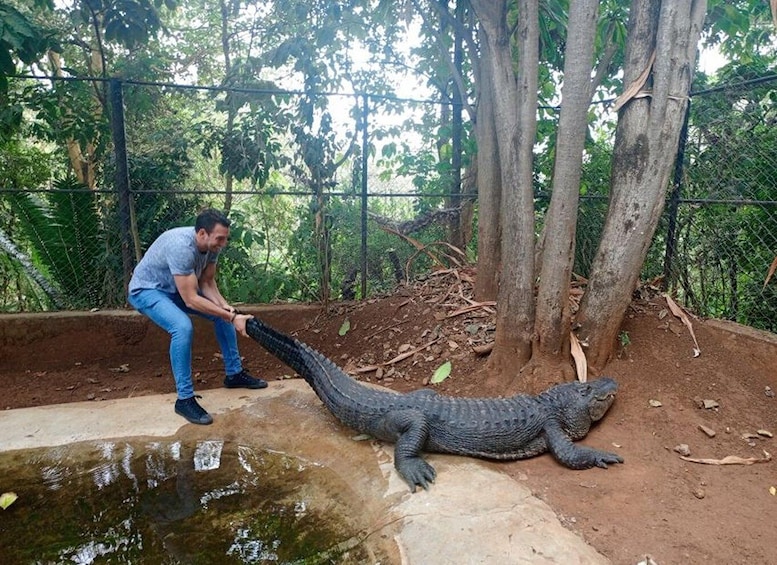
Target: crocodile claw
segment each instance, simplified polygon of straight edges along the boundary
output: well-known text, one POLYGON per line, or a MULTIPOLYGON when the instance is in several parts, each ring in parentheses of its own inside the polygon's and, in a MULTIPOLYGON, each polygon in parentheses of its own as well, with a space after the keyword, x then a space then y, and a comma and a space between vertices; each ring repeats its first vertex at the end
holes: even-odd
POLYGON ((608 464, 623 463, 624 461, 622 457, 616 454, 602 451, 597 453, 596 457, 594 462, 596 466, 604 469, 608 468, 608 464))
POLYGON ((416 486, 420 486, 425 490, 427 490, 436 477, 436 471, 432 466, 420 457, 406 458, 397 466, 398 471, 410 487, 410 492, 416 492, 416 486))

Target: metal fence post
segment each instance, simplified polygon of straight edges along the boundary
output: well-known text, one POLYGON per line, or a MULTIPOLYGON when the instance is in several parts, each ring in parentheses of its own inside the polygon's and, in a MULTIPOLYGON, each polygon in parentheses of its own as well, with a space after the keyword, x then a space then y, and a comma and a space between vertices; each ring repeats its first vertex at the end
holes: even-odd
POLYGON ((664 278, 662 286, 663 290, 669 290, 672 274, 672 265, 676 252, 677 236, 676 232, 677 226, 677 216, 682 192, 684 160, 688 133, 689 118, 691 107, 691 99, 689 98, 680 135, 674 170, 673 184, 667 209, 668 222, 664 262, 664 278))
POLYGON ((369 100, 368 95, 362 94, 362 101, 363 105, 362 114, 362 152, 361 175, 361 247, 360 251, 361 273, 361 299, 364 300, 367 295, 367 229, 368 185, 368 130, 369 100))
POLYGON ((115 168, 115 188, 117 196, 124 287, 126 291, 134 266, 130 211, 130 184, 126 143, 122 85, 121 80, 113 78, 110 82, 111 129, 114 148, 115 168))

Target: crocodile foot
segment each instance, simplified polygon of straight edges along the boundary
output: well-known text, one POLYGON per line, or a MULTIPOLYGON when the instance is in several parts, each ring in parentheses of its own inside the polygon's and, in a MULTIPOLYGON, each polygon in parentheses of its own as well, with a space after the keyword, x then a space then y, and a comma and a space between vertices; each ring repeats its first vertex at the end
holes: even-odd
POLYGON ((616 454, 609 452, 601 451, 597 451, 593 459, 593 464, 598 467, 603 468, 608 468, 608 464, 623 463, 624 461, 622 457, 616 454))
POLYGON ((411 492, 416 492, 416 486, 421 486, 426 491, 436 477, 436 471, 430 464, 420 457, 409 457, 396 462, 396 467, 399 473, 408 484, 411 492))

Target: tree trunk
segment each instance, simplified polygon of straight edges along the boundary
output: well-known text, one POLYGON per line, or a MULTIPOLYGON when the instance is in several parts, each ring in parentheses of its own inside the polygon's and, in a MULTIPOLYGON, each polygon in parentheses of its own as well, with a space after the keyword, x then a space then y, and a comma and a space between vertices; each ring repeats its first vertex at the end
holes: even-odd
MULTIPOLYGON (((69 160, 75 176, 79 183, 93 190, 96 189, 96 174, 95 159, 96 141, 90 140, 82 147, 78 140, 71 136, 65 140, 69 160)), ((51 50, 47 53, 52 75, 60 78, 64 76, 62 66, 61 55, 51 50)), ((96 56, 93 49, 89 62, 90 76, 102 76, 101 58, 96 56), (95 64, 99 64, 100 68, 94 68, 95 64)), ((95 96, 94 107, 94 114, 95 123, 99 123, 102 118, 103 108, 99 99, 95 96)), ((63 121, 71 120, 72 111, 63 103, 63 121)))
POLYGON ((507 1, 474 0, 472 4, 483 30, 490 57, 481 64, 490 66, 493 83, 494 119, 501 171, 502 192, 500 218, 502 229, 501 257, 502 265, 499 288, 494 349, 489 359, 489 368, 496 379, 504 378, 530 359, 534 319, 534 213, 532 180, 533 150, 536 133, 536 119, 539 47, 538 0, 519 0, 518 5, 518 81, 513 67, 510 39, 507 23, 507 1))
POLYGON ((616 340, 663 207, 666 189, 671 175, 695 63, 697 45, 706 10, 706 0, 679 2, 672 0, 632 0, 624 74, 625 93, 629 95, 621 104, 614 148, 609 209, 600 244, 592 266, 589 284, 578 316, 580 341, 588 346, 588 359, 594 369, 603 367, 614 351, 616 340), (650 71, 653 58, 652 69, 645 85, 638 85, 643 72, 650 71))
MULTIPOLYGON (((229 9, 224 0, 220 0, 221 27, 221 38, 222 52, 224 59, 224 68, 226 80, 230 81, 234 79, 231 75, 232 71, 229 23, 229 9)), ((234 176, 229 170, 225 170, 225 191, 223 211, 228 214, 232 207, 233 186, 234 176)), ((235 117, 237 112, 234 103, 230 100, 231 94, 227 92, 227 121, 225 135, 226 139, 230 139, 233 133, 235 117)), ((227 159, 226 151, 228 151, 227 147, 234 147, 234 144, 225 144, 222 148, 222 160, 227 159)))
MULTIPOLYGON (((451 147, 452 151, 451 162, 452 177, 451 182, 451 197, 446 207, 457 209, 458 213, 448 222, 448 240, 451 245, 459 249, 466 254, 466 242, 461 228, 462 158, 462 139, 463 135, 462 106, 462 100, 467 95, 459 90, 459 85, 455 80, 452 85, 451 132, 451 147)), ((454 28, 453 64, 458 74, 462 74, 463 56, 463 41, 462 34, 463 2, 456 2, 455 15, 457 24, 454 28)))
MULTIPOLYGON (((478 149, 477 156, 478 228, 478 263, 474 297, 479 301, 493 301, 497 300, 499 269, 501 258, 501 226, 500 221, 501 185, 501 171, 495 125, 493 92, 495 88, 489 64, 481 64, 480 73, 477 113, 475 131, 478 149)), ((487 61, 492 58, 489 46, 483 35, 481 26, 481 46, 482 60, 487 61)))
POLYGON ((597 15, 599 0, 574 0, 570 5, 563 80, 561 113, 558 127, 551 202, 547 214, 544 229, 550 236, 544 240, 541 258, 535 329, 538 337, 533 356, 551 357, 560 362, 563 351, 568 351, 571 318, 569 288, 574 260, 575 238, 579 198, 579 187, 591 89, 590 88, 597 15))

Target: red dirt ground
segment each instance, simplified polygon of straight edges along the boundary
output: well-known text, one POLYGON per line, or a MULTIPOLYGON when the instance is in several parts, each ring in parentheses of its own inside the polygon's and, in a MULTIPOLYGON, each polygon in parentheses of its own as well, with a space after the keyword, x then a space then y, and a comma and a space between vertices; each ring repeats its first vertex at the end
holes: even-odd
MULTIPOLYGON (((728 323, 690 318, 702 355, 693 357, 693 340, 686 326, 669 312, 664 297, 653 295, 633 303, 623 328, 629 342, 604 371, 621 384, 617 400, 605 418, 582 442, 621 453, 626 464, 579 472, 562 468, 548 455, 521 462, 488 463, 523 482, 557 511, 564 523, 617 564, 634 565, 649 555, 657 564, 777 564, 774 523, 777 519, 777 474, 774 461, 749 464, 712 465, 684 460, 672 449, 686 443, 691 457, 719 460, 730 455, 757 462, 775 452, 775 441, 767 434, 777 432, 777 336, 728 323), (711 438, 700 429, 702 424, 716 433, 711 438)), ((432 385, 443 394, 467 396, 499 395, 483 385, 487 358, 475 354, 472 348, 490 342, 494 327, 493 313, 483 306, 459 313, 470 304, 466 281, 450 272, 436 275, 386 297, 355 303, 329 305, 328 314, 319 306, 272 305, 245 309, 314 347, 358 377, 402 392, 432 385), (452 374, 439 385, 427 384, 435 369, 448 360, 452 362, 452 374), (340 336, 345 319, 351 326, 340 336), (358 370, 380 364, 380 370, 358 370)), ((7 409, 86 400, 94 401, 174 391, 167 358, 167 335, 133 312, 110 312, 0 316, 0 406, 7 409)), ((207 325, 197 323, 195 353, 196 388, 200 391, 220 386, 223 376, 217 348, 207 325)), ((248 340, 240 340, 246 367, 267 379, 289 378, 290 371, 248 340)))

